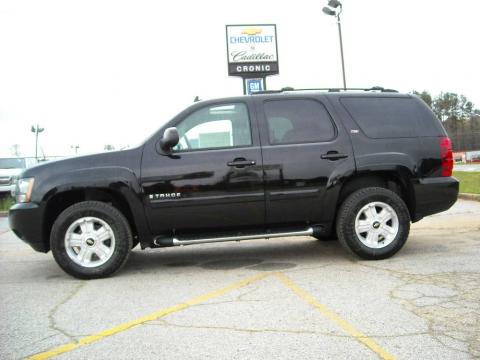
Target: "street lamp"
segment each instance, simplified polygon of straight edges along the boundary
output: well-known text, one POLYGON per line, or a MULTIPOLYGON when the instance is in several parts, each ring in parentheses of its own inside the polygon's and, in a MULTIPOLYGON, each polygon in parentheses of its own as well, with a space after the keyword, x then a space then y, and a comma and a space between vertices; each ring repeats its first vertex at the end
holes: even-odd
POLYGON ((342 11, 342 4, 337 0, 329 0, 328 5, 322 9, 323 13, 330 16, 334 16, 337 18, 337 22, 339 35, 340 46, 341 58, 342 67, 343 81, 343 86, 345 90, 346 88, 345 66, 344 63, 343 44, 342 39, 341 26, 340 15, 342 11))
POLYGON ((32 126, 31 128, 31 132, 35 133, 36 138, 35 147, 35 159, 38 160, 38 139, 39 133, 43 132, 44 130, 44 128, 40 128, 38 124, 37 123, 36 127, 32 126))

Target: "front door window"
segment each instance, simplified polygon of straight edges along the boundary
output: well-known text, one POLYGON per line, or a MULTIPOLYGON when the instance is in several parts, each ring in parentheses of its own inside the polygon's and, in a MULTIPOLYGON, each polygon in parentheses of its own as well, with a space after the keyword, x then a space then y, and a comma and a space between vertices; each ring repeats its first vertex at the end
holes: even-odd
POLYGON ((250 124, 247 107, 241 103, 235 103, 216 106, 209 106, 196 111, 188 116, 177 125, 180 140, 174 151, 188 151, 206 149, 224 148, 235 147, 250 146, 252 142, 250 128, 250 124))

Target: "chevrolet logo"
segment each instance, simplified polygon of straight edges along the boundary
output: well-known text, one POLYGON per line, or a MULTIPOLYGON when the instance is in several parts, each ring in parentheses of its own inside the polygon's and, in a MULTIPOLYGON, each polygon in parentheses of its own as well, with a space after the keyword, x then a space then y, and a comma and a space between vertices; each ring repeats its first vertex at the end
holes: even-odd
POLYGON ((241 34, 252 36, 254 35, 258 35, 258 34, 262 33, 262 29, 253 27, 248 27, 250 28, 244 28, 246 29, 242 30, 241 34))

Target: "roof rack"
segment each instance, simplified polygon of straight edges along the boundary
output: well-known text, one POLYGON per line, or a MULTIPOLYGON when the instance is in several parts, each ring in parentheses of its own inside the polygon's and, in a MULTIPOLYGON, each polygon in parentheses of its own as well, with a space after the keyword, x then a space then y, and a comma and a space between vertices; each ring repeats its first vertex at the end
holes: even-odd
POLYGON ((279 90, 266 90, 262 91, 252 92, 252 95, 271 94, 287 92, 302 91, 322 91, 333 92, 356 91, 372 91, 387 92, 396 93, 399 91, 392 89, 384 88, 379 86, 375 86, 370 88, 311 88, 295 89, 291 87, 285 87, 279 90))

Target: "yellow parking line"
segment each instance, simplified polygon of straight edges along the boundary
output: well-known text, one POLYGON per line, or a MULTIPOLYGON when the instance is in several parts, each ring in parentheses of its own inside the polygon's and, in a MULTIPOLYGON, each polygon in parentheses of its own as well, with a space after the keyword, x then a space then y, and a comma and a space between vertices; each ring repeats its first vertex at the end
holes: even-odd
POLYGON ((289 277, 282 273, 276 273, 273 275, 305 301, 317 309, 323 315, 335 323, 347 333, 376 353, 381 358, 387 360, 395 360, 394 356, 389 353, 385 350, 377 343, 372 339, 367 336, 327 307, 321 303, 308 293, 292 281, 289 277))
POLYGON ((79 347, 93 343, 102 339, 124 331, 141 324, 158 319, 167 315, 183 310, 211 299, 225 294, 229 292, 243 287, 267 277, 270 273, 265 273, 250 277, 221 289, 209 293, 192 299, 165 309, 160 310, 143 317, 121 324, 117 326, 80 339, 76 342, 69 343, 32 356, 28 359, 42 360, 50 358, 73 350, 79 347))
POLYGON ((282 273, 265 273, 250 277, 221 289, 197 297, 182 303, 154 312, 150 314, 97 333, 80 339, 76 342, 68 343, 52 349, 32 356, 27 359, 36 360, 44 360, 73 350, 82 346, 88 345, 131 328, 160 318, 173 313, 181 311, 190 307, 204 302, 232 291, 246 286, 272 275, 276 277, 285 285, 295 293, 302 299, 320 311, 320 313, 335 323, 347 333, 376 353, 381 358, 387 360, 392 360, 396 359, 373 340, 335 313, 293 282, 289 277, 282 273))

